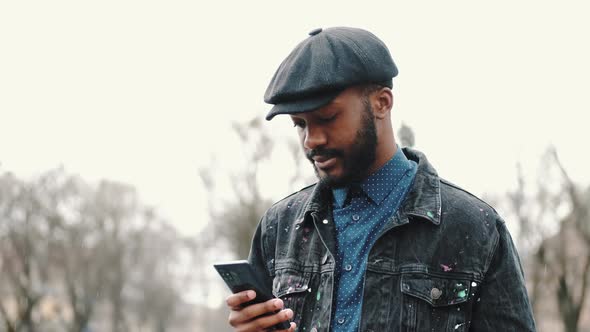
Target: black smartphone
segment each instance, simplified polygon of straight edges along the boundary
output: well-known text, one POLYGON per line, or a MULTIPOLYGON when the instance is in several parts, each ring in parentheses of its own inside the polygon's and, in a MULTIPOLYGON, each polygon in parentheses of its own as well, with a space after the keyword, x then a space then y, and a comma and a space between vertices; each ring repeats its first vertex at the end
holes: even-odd
MULTIPOLYGON (((258 274, 254 268, 245 260, 238 260, 240 261, 223 262, 214 264, 215 268, 232 292, 232 293, 236 293, 247 290, 254 290, 256 293, 256 298, 241 305, 245 307, 253 304, 265 302, 274 298, 270 289, 267 285, 270 284, 263 282, 264 278, 258 274)), ((287 320, 272 327, 281 330, 290 328, 290 324, 287 320)))

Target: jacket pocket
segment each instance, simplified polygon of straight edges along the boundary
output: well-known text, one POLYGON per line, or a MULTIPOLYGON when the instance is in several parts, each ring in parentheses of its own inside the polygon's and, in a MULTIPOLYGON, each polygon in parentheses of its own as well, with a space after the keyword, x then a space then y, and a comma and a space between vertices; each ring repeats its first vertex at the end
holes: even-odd
POLYGON ((284 308, 288 308, 292 309, 294 313, 294 317, 292 320, 299 324, 301 316, 306 299, 311 290, 310 285, 311 273, 304 273, 289 269, 283 269, 281 270, 277 270, 273 281, 273 294, 277 297, 282 299, 284 303, 284 308))
POLYGON ((405 322, 407 331, 450 331, 457 332, 468 331, 471 307, 471 301, 473 297, 472 288, 478 286, 473 281, 452 276, 446 277, 435 276, 427 274, 403 274, 401 280, 401 288, 403 303, 402 322, 405 322))

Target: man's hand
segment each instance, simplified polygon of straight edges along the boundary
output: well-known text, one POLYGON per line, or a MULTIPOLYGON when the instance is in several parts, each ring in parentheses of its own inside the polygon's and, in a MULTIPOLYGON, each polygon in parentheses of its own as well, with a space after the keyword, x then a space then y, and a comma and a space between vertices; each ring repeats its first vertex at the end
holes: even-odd
MULTIPOLYGON (((293 317, 293 311, 290 309, 283 309, 283 301, 279 299, 274 299, 261 303, 255 304, 242 308, 240 305, 249 301, 253 300, 256 296, 255 292, 251 290, 241 292, 231 295, 227 298, 226 302, 231 311, 229 317, 229 324, 239 332, 254 332, 265 331, 280 322, 287 321, 293 317), (270 314, 267 316, 260 316, 265 314, 270 314), (273 313, 278 310, 280 312, 273 313)), ((289 330, 277 330, 277 332, 294 332, 296 327, 295 323, 291 322, 289 330)))

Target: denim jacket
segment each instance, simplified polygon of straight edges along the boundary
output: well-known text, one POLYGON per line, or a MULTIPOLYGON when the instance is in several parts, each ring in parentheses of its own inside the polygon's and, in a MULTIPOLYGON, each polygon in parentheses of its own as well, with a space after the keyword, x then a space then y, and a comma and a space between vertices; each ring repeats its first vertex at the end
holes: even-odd
MULTIPOLYGON (((504 222, 492 207, 468 192, 439 177, 424 155, 416 150, 404 148, 404 155, 418 163, 417 173, 405 199, 396 213, 390 218, 369 254, 365 277, 361 319, 359 331, 451 331, 455 332, 472 331, 515 331, 522 332, 535 331, 535 325, 518 254, 504 222)), ((298 331, 315 332, 329 330, 333 312, 333 298, 336 239, 331 211, 332 199, 330 190, 319 183, 297 192, 273 205, 261 219, 253 239, 249 260, 257 269, 266 273, 274 295, 283 299, 285 307, 293 309, 298 331)))

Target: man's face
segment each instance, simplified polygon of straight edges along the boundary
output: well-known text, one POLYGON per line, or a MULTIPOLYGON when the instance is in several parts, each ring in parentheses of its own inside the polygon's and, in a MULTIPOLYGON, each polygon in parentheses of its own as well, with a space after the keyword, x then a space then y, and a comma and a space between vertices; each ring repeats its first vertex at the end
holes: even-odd
POLYGON ((290 115, 297 129, 306 157, 310 160, 319 179, 334 187, 342 187, 354 182, 358 182, 369 175, 368 172, 374 162, 376 157, 377 135, 372 111, 369 100, 356 87, 344 91, 328 105, 312 112, 290 115))

